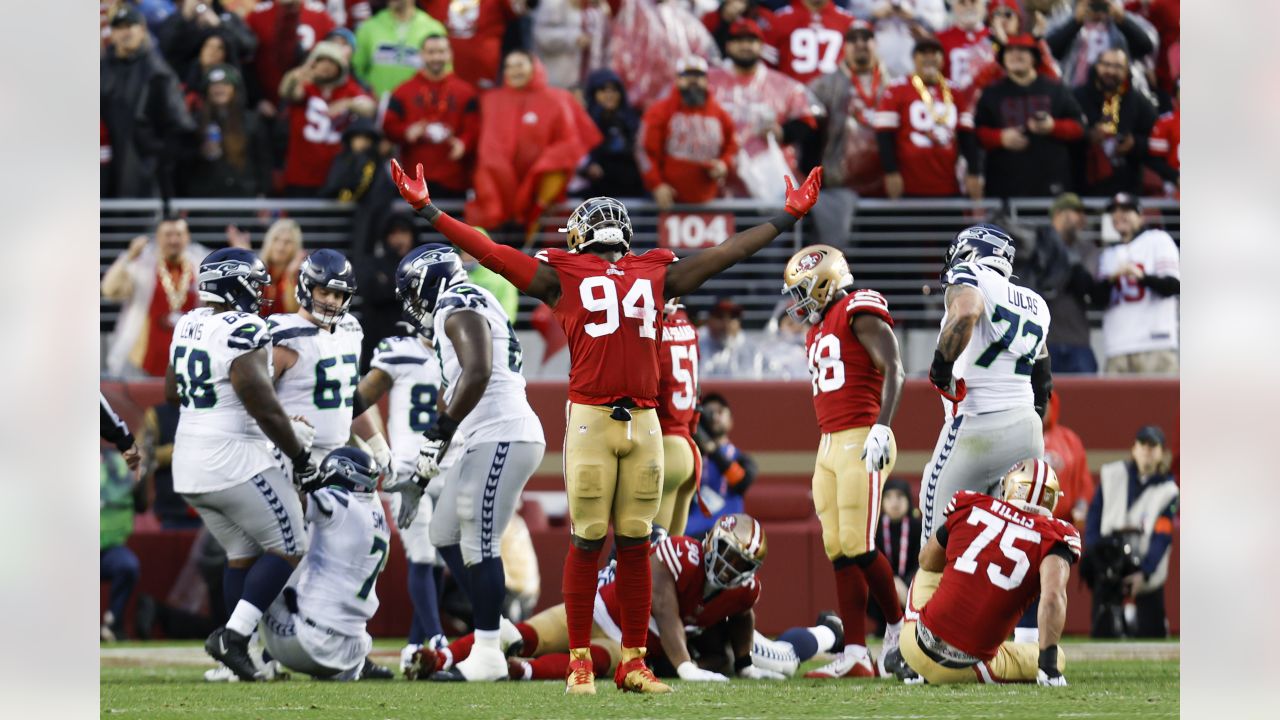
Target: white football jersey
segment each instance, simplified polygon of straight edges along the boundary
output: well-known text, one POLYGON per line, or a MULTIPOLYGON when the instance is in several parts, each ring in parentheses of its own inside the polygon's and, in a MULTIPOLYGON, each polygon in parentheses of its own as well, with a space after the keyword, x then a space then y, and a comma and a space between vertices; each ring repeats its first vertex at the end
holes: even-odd
POLYGON ((454 312, 467 311, 476 313, 487 321, 492 339, 492 370, 487 388, 481 400, 460 424, 457 435, 467 441, 530 442, 545 442, 540 422, 529 406, 525 390, 526 383, 521 373, 523 356, 521 346, 507 315, 495 297, 487 290, 476 285, 464 283, 450 288, 438 296, 434 317, 434 335, 443 370, 446 404, 450 401, 461 371, 456 352, 445 330, 445 322, 454 312))
POLYGON ((348 313, 330 330, 320 327, 296 313, 271 315, 269 322, 273 344, 295 351, 298 356, 294 365, 283 372, 275 384, 281 402, 288 416, 302 415, 317 430, 312 449, 312 457, 321 457, 329 451, 347 444, 350 437, 354 393, 360 378, 359 369, 363 332, 359 322, 348 313))
POLYGON ((235 359, 251 351, 265 347, 268 368, 271 364, 271 338, 266 322, 256 315, 237 312, 214 313, 212 308, 204 307, 187 312, 177 323, 169 351, 170 364, 174 372, 181 401, 172 462, 175 491, 182 493, 212 492, 234 486, 279 463, 275 457, 275 448, 246 410, 230 383, 230 366, 235 359))
POLYGON ((418 336, 394 336, 382 340, 376 348, 371 360, 371 366, 385 372, 393 381, 389 396, 387 430, 393 457, 393 468, 397 475, 414 472, 423 439, 423 433, 437 417, 437 402, 442 379, 439 358, 418 336))
MULTIPOLYGON (((1106 356, 1158 350, 1172 350, 1178 348, 1178 297, 1164 297, 1128 278, 1121 278, 1112 287, 1110 304, 1104 315, 1103 330, 1106 356)), ((1128 243, 1113 245, 1104 249, 1099 258, 1099 277, 1108 277, 1127 262, 1137 264, 1147 275, 1180 278, 1179 250, 1169 234, 1162 230, 1151 229, 1143 232, 1128 243)))
MULTIPOLYGON (((1044 354, 1050 323, 1050 315, 1046 302, 1034 291, 1015 284, 995 270, 969 261, 952 267, 943 278, 943 286, 966 285, 977 288, 982 295, 984 306, 983 316, 975 326, 969 343, 956 361, 953 370, 954 377, 965 379, 968 394, 957 409, 959 413, 970 415, 1032 406, 1034 401, 1030 380, 1034 362, 1044 354)), ((944 410, 950 416, 951 402, 944 400, 944 410)), ((947 325, 945 314, 941 326, 947 325)))
POLYGON ((301 616, 346 635, 358 635, 364 632, 366 623, 380 606, 375 587, 377 578, 385 566, 389 545, 389 528, 381 502, 376 494, 349 491, 342 487, 328 486, 310 494, 306 514, 308 524, 309 548, 295 572, 299 612, 301 616))

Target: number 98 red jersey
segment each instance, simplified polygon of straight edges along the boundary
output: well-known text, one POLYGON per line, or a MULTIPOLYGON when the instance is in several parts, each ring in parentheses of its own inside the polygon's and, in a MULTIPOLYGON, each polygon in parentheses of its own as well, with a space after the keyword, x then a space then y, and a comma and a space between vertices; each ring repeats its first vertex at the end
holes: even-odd
POLYGON ((615 263, 590 253, 572 253, 558 248, 539 251, 536 257, 556 271, 562 293, 552 310, 566 334, 570 352, 569 400, 577 404, 608 405, 622 398, 630 398, 641 408, 657 408, 659 392, 659 344, 663 322, 661 309, 664 302, 666 267, 678 260, 670 250, 656 249, 640 255, 626 254, 615 263))
POLYGON ((935 635, 957 649, 986 661, 993 658, 1022 615, 1040 592, 1039 569, 1043 560, 1058 547, 1064 548, 1072 564, 1080 558, 1081 539, 1075 527, 1051 516, 1029 513, 997 498, 969 491, 958 491, 945 510, 946 547, 947 563, 938 589, 920 613, 921 622, 935 635))
POLYGON ((659 357, 660 380, 658 414, 663 434, 691 436, 696 421, 698 398, 698 339, 696 329, 682 309, 666 316, 662 330, 659 357))
POLYGON ((873 290, 859 290, 832 303, 825 313, 820 323, 811 327, 805 339, 817 420, 822 433, 832 433, 851 428, 872 426, 878 418, 884 378, 850 326, 857 313, 868 313, 880 318, 892 326, 893 322, 884 297, 873 290))

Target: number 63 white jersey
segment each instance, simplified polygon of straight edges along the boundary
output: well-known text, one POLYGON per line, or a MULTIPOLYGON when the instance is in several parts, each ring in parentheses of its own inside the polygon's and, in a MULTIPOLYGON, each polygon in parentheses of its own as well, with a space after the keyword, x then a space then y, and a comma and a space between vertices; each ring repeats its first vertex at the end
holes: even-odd
POLYGON ((296 363, 283 372, 275 384, 283 407, 289 416, 302 415, 317 430, 312 450, 328 451, 346 444, 350 436, 354 394, 359 382, 359 364, 363 334, 360 324, 351 314, 344 315, 331 330, 318 326, 297 313, 272 315, 269 319, 273 344, 297 352, 296 363))
MULTIPOLYGON (((975 414, 1032 406, 1034 401, 1030 380, 1034 361, 1043 355, 1051 318, 1046 302, 1034 291, 1015 284, 993 269, 970 262, 953 266, 943 277, 943 286, 964 285, 976 288, 983 298, 984 310, 967 346, 955 362, 953 376, 965 379, 968 394, 958 407, 958 413, 975 414)), ((944 412, 950 414, 950 403, 944 399, 944 412)), ((941 326, 946 326, 947 318, 944 314, 941 326)))

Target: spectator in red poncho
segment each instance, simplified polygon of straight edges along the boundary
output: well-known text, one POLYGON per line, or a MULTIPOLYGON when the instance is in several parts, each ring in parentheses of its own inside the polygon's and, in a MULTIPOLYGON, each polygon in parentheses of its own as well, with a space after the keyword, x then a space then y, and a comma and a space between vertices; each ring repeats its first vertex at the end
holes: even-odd
POLYGON ((433 35, 424 40, 421 50, 422 69, 397 88, 391 96, 384 117, 384 129, 389 139, 402 145, 401 159, 410 167, 422 162, 425 177, 436 196, 463 198, 471 183, 469 160, 475 150, 478 131, 478 96, 475 88, 453 72, 451 47, 447 36, 433 35))
POLYGON ((702 57, 710 63, 716 63, 721 58, 715 40, 697 17, 687 10, 684 3, 673 0, 606 0, 613 12, 610 28, 609 66, 618 74, 637 108, 645 109, 669 92, 672 77, 676 75, 675 66, 680 59, 690 56, 702 57))
POLYGON ((737 150, 733 120, 709 93, 706 61, 691 55, 679 61, 674 92, 649 107, 642 120, 641 141, 643 151, 641 168, 645 184, 660 207, 665 208, 674 203, 703 203, 715 198, 734 162, 737 150))
POLYGON ((1089 471, 1086 452, 1080 437, 1072 430, 1060 424, 1060 394, 1054 391, 1050 396, 1043 423, 1045 459, 1056 472, 1063 496, 1054 511, 1054 516, 1084 530, 1089 503, 1095 492, 1093 479, 1089 471))
POLYGON ((418 6, 447 27, 455 61, 455 70, 460 78, 482 88, 493 87, 499 71, 503 39, 508 23, 526 13, 525 3, 518 0, 418 0, 418 6))
POLYGON ((503 64, 503 85, 481 95, 477 162, 474 177, 475 198, 465 206, 467 224, 493 229, 510 222, 521 223, 532 235, 545 208, 563 198, 567 184, 579 162, 602 138, 593 121, 567 91, 548 86, 543 67, 526 50, 508 52, 503 64))
POLYGON ((284 179, 287 194, 297 197, 312 196, 325 183, 332 160, 342 151, 342 133, 355 116, 372 117, 377 109, 374 100, 352 76, 343 53, 336 43, 322 42, 317 44, 304 65, 288 73, 281 82, 280 98, 289 105, 289 142, 285 158, 284 179))
POLYGON ((316 43, 324 38, 337 26, 323 7, 297 0, 271 0, 258 4, 246 18, 246 23, 258 39, 258 47, 253 64, 261 99, 258 111, 266 117, 275 117, 279 96, 278 89, 285 74, 299 65, 316 43))

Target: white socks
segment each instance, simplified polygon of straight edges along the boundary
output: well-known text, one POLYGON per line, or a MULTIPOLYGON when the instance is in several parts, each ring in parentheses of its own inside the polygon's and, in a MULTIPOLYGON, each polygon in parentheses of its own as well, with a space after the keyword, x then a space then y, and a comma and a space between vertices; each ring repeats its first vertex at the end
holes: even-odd
POLYGON ((501 654, 500 641, 500 630, 481 630, 477 629, 474 633, 474 649, 490 649, 501 654))
POLYGON ((247 637, 252 634, 263 614, 262 610, 242 598, 237 604, 231 616, 226 625, 227 628, 247 637))
POLYGON ((820 625, 806 628, 807 631, 814 637, 818 644, 818 652, 829 652, 837 645, 837 639, 834 633, 829 627, 820 625))

